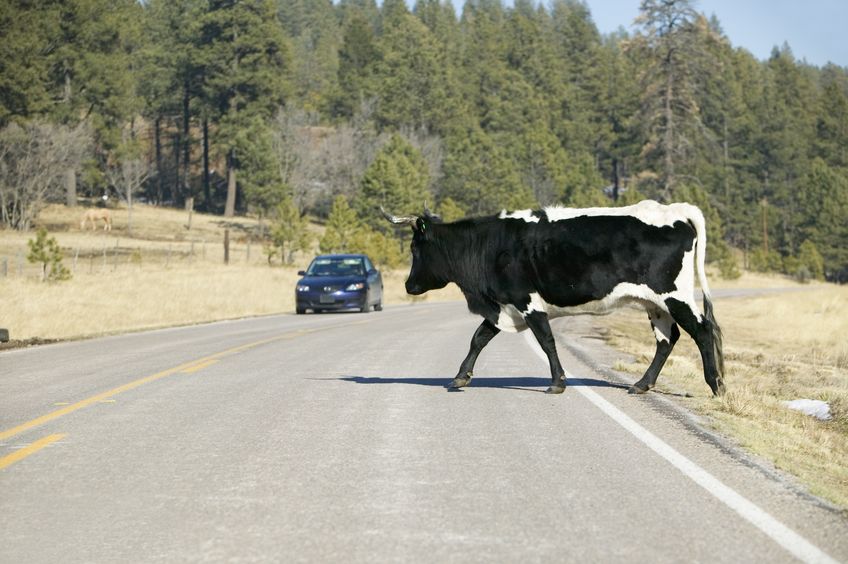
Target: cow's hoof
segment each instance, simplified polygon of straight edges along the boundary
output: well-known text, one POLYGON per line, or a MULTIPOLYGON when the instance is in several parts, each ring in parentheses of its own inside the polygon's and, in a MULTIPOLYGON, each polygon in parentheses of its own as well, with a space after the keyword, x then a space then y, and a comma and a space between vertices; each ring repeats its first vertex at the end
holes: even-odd
POLYGON ((643 394, 649 391, 649 388, 646 387, 644 388, 636 384, 634 384, 628 388, 628 393, 631 394, 643 394))
POLYGON ((565 385, 552 385, 544 392, 547 394, 562 394, 565 390, 565 385))
POLYGON ((464 378, 458 377, 454 378, 448 386, 448 389, 457 389, 465 387, 470 383, 471 379, 470 377, 464 378))
POLYGON ((726 388, 723 382, 719 380, 716 386, 716 387, 713 391, 713 395, 717 397, 719 397, 724 396, 726 392, 726 388))

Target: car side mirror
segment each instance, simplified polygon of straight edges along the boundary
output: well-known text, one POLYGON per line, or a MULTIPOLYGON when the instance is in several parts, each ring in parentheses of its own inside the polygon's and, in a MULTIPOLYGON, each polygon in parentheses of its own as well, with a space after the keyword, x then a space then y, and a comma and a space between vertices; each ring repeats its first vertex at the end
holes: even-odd
POLYGON ((298 277, 299 276, 306 276, 306 272, 302 270, 301 270, 297 272, 298 277))
POLYGON ((368 277, 369 276, 375 275, 379 272, 375 269, 372 269, 367 272, 368 277))

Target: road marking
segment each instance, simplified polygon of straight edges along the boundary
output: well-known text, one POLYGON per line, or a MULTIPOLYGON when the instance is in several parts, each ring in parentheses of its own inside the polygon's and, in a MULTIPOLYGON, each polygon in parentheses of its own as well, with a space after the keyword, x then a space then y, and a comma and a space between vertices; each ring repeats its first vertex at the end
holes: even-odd
POLYGON ((0 459, 0 470, 4 469, 9 466, 23 459, 53 443, 65 437, 65 434, 53 434, 43 438, 0 459))
POLYGON ((195 373, 203 369, 213 365, 219 361, 216 359, 212 359, 204 362, 199 363, 184 369, 180 373, 189 374, 195 373))
POLYGON ((115 396, 174 374, 181 373, 207 363, 216 362, 222 358, 234 355, 265 344, 293 338, 320 331, 340 328, 369 322, 369 319, 350 323, 336 324, 314 328, 297 329, 269 338, 238 346, 167 369, 152 375, 135 380, 123 385, 68 405, 4 431, 0 432, 0 441, 4 440, 74 412, 96 403, 106 402, 115 396))
MULTIPOLYGON (((689 478, 761 531, 783 548, 800 560, 807 563, 836 564, 836 560, 762 509, 725 484, 639 424, 597 393, 583 386, 574 386, 576 390, 604 413, 652 450, 675 467, 689 478)), ((530 331, 526 331, 523 335, 533 351, 547 364, 549 360, 530 331)))

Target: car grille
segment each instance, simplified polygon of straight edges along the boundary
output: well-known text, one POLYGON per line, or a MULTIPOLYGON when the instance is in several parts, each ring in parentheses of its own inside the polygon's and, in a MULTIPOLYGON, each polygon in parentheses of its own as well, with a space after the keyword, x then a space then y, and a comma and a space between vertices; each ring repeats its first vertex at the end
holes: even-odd
POLYGON ((342 286, 338 285, 329 285, 325 286, 319 286, 320 290, 324 293, 333 293, 342 290, 342 286))

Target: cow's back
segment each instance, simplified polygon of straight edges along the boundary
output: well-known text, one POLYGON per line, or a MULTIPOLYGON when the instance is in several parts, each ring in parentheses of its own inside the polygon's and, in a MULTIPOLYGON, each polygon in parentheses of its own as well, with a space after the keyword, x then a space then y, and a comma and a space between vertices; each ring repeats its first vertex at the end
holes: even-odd
POLYGON ((619 284, 626 283, 645 287, 655 294, 665 294, 675 290, 675 282, 684 264, 684 254, 692 250, 695 232, 689 223, 681 219, 669 225, 651 225, 634 216, 622 215, 587 215, 552 221, 543 215, 538 222, 513 224, 509 230, 522 232, 508 238, 510 250, 502 250, 496 264, 505 262, 505 254, 516 260, 502 274, 508 275, 501 278, 505 291, 538 293, 545 302, 560 307, 576 306, 608 297, 619 284))

